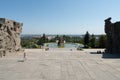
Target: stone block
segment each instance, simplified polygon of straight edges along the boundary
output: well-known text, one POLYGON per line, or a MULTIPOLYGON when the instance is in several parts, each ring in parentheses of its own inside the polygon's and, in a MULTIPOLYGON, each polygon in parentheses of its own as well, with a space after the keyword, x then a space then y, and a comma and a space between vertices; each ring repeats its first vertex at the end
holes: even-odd
POLYGON ((21 50, 21 46, 20 41, 21 43, 20 34, 22 32, 22 28, 23 24, 15 21, 13 20, 6 19, 4 18, 0 18, 0 49, 6 49, 4 50, 12 52, 15 51, 20 51, 21 50))

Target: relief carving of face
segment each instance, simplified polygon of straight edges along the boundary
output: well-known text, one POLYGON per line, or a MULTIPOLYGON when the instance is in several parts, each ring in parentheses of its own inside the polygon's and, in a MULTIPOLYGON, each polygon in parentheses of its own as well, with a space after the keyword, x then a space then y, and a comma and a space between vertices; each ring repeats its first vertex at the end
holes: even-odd
POLYGON ((0 25, 0 30, 3 31, 4 29, 4 27, 1 23, 0 25))
POLYGON ((16 25, 14 26, 16 33, 20 34, 22 31, 22 25, 24 24, 20 23, 16 23, 16 25))

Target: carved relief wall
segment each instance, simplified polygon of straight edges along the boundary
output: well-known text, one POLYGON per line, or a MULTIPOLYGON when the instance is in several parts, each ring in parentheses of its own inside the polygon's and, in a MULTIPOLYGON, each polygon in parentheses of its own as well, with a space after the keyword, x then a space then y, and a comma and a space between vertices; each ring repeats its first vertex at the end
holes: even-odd
POLYGON ((20 43, 21 41, 20 36, 21 31, 22 33, 22 28, 23 24, 15 21, 6 19, 4 18, 0 18, 0 49, 4 49, 10 51, 20 51, 21 50, 21 46, 20 43))
POLYGON ((118 22, 112 23, 111 21, 111 17, 109 17, 109 18, 105 20, 105 32, 107 36, 107 43, 106 52, 111 53, 120 53, 120 22, 118 22))

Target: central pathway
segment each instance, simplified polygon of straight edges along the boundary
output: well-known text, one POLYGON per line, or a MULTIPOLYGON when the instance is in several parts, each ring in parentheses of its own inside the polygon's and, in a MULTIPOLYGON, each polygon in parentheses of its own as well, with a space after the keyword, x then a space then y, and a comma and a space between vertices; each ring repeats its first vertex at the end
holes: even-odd
POLYGON ((0 58, 0 80, 120 80, 120 59, 108 59, 102 58, 102 55, 100 54, 93 54, 89 52, 95 52, 98 50, 94 49, 90 49, 82 51, 77 51, 73 49, 72 51, 68 49, 51 49, 47 51, 46 51, 39 49, 26 49, 27 59, 25 61, 21 61, 23 60, 23 54, 8 54, 6 57, 0 58))

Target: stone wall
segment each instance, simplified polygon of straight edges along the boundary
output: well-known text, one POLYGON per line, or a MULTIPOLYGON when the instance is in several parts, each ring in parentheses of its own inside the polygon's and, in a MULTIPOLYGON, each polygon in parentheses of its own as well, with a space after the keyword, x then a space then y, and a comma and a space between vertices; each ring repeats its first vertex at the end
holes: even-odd
POLYGON ((107 43, 106 52, 111 53, 120 53, 120 22, 118 22, 112 23, 111 21, 111 17, 110 17, 106 19, 105 22, 105 32, 107 36, 107 43))
POLYGON ((11 52, 16 51, 20 51, 21 49, 21 44, 20 46, 21 39, 20 38, 20 34, 22 30, 22 25, 24 24, 15 21, 6 19, 4 18, 0 18, 0 49, 5 49, 3 50, 11 52))

